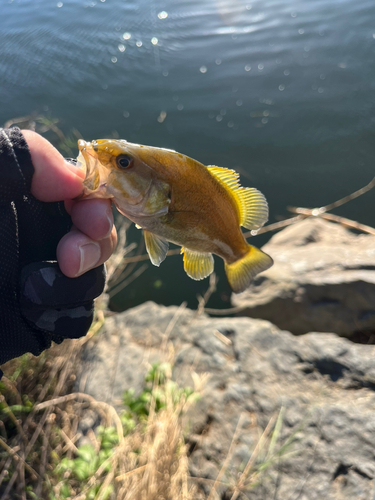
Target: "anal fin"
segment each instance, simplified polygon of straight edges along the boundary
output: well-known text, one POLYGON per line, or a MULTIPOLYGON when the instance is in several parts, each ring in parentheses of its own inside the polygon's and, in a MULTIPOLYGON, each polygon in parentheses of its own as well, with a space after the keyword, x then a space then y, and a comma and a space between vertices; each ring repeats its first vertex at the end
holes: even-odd
POLYGON ((168 250, 169 246, 169 242, 160 237, 144 229, 143 232, 145 241, 146 249, 151 260, 152 264, 159 267, 160 263, 163 262, 166 257, 168 250))
POLYGON ((213 271, 214 267, 214 260, 212 254, 208 253, 196 252, 183 247, 181 249, 181 253, 183 253, 184 269, 189 277, 195 280, 201 280, 205 278, 210 275, 213 271))

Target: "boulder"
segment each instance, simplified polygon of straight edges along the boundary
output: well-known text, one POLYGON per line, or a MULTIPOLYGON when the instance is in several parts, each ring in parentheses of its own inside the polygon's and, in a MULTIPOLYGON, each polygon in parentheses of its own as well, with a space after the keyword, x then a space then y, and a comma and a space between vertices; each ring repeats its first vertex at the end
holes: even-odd
POLYGON ((233 486, 248 462, 270 420, 281 414, 282 424, 272 450, 266 445, 252 467, 252 481, 238 498, 256 500, 274 499, 325 500, 343 499, 369 500, 374 494, 375 460, 375 347, 353 343, 330 333, 311 333, 297 337, 286 331, 282 331, 268 321, 244 317, 213 319, 182 307, 167 307, 147 303, 106 320, 104 331, 86 346, 80 366, 82 371, 77 380, 78 387, 96 398, 118 406, 124 391, 131 388, 141 391, 144 377, 153 361, 165 361, 168 343, 172 343, 174 350, 174 378, 182 386, 193 386, 193 372, 209 374, 202 397, 190 411, 186 437, 190 452, 190 475, 195 477, 200 488, 199 499, 206 498, 231 448, 226 470, 220 481, 218 492, 221 499, 231 499, 233 486))
POLYGON ((318 218, 309 218, 285 229, 274 236, 262 249, 274 258, 274 266, 260 275, 246 291, 232 296, 232 304, 243 309, 239 314, 269 320, 280 328, 298 335, 312 331, 330 331, 345 337, 362 336, 364 342, 375 334, 375 237, 371 235, 355 234, 341 226, 318 218))

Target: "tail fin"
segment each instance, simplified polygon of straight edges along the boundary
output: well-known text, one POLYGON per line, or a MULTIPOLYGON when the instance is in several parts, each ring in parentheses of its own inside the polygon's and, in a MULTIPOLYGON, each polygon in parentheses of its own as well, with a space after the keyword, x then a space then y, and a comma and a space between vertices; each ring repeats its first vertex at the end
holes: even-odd
POLYGON ((234 292, 237 293, 243 292, 250 284, 254 277, 259 273, 269 268, 273 265, 273 261, 270 256, 253 246, 249 245, 248 248, 248 253, 243 257, 237 261, 231 264, 225 263, 225 269, 228 280, 231 287, 234 292))

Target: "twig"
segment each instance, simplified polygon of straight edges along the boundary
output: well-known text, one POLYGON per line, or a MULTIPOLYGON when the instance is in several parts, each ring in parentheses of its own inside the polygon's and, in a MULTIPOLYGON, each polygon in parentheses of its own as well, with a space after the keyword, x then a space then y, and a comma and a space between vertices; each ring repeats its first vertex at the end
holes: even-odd
POLYGON ((124 261, 125 256, 137 247, 137 243, 132 243, 126 246, 126 234, 129 227, 131 223, 126 218, 122 218, 121 222, 117 225, 118 242, 115 250, 106 264, 107 270, 107 288, 115 285, 117 281, 124 269, 126 265, 124 261))
MULTIPOLYGON (((124 261, 122 264, 123 268, 124 268, 120 276, 119 276, 116 281, 116 285, 120 280, 122 281, 133 273, 137 263, 137 261, 133 262, 129 267, 125 267, 130 263, 128 261, 124 259, 124 261)), ((136 247, 136 253, 135 257, 137 257, 141 255, 144 249, 145 245, 144 239, 142 237, 141 240, 137 246, 136 247)), ((146 258, 142 260, 147 260, 146 258)))
POLYGON ((298 216, 290 218, 274 223, 262 227, 256 230, 252 230, 243 234, 243 235, 246 239, 253 236, 257 236, 257 235, 266 233, 271 231, 275 231, 296 223, 297 222, 304 219, 307 216, 299 215, 298 216))
MULTIPOLYGON (((109 463, 113 461, 113 456, 111 456, 104 461, 96 471, 90 478, 87 483, 85 487, 73 500, 84 500, 88 497, 86 495, 90 488, 95 485, 95 483, 100 476, 108 465, 109 463)), ((109 482, 113 479, 114 472, 112 471, 116 468, 112 467, 111 468, 111 472, 107 475, 106 479, 107 481, 108 476, 112 476, 109 482)), ((94 498, 98 498, 100 497, 96 497, 94 498)))
POLYGON ((228 315, 229 314, 234 314, 241 311, 245 310, 248 306, 238 306, 236 307, 235 307, 224 309, 204 308, 204 312, 215 315, 224 316, 228 315))
POLYGON ((320 217, 331 221, 336 222, 348 227, 359 230, 363 232, 375 235, 375 229, 371 227, 343 217, 332 214, 325 213, 344 204, 366 193, 375 187, 375 176, 367 185, 356 191, 332 203, 322 207, 309 208, 301 207, 286 207, 290 212, 300 214, 296 217, 320 217))
MULTIPOLYGON (((67 448, 72 450, 74 453, 78 453, 78 449, 77 448, 69 437, 63 430, 64 429, 60 429, 60 433, 64 440, 67 448)), ((65 447, 64 446, 63 453, 65 449, 65 447)))
POLYGON ((218 330, 214 330, 214 332, 213 332, 216 337, 219 340, 225 345, 228 346, 232 345, 232 341, 227 337, 224 335, 218 330))
POLYGON ((114 472, 112 469, 106 476, 96 496, 97 500, 103 500, 104 496, 105 496, 106 490, 114 478, 114 472))
POLYGON ((325 213, 320 216, 321 217, 328 220, 339 223, 350 228, 351 228, 370 234, 375 235, 375 228, 362 224, 356 221, 353 221, 349 219, 339 216, 332 214, 325 213))
MULTIPOLYGON (((52 409, 49 407, 42 417, 37 426, 32 437, 27 446, 24 454, 26 459, 29 454, 40 434, 50 414, 52 409)), ((54 394, 60 393, 64 384, 65 384, 68 372, 70 368, 74 358, 70 357, 68 352, 68 361, 63 365, 63 369, 58 382, 54 391, 54 394)), ((12 479, 17 477, 19 470, 17 469, 13 475, 12 479)), ((39 405, 35 405, 33 409, 35 411, 37 411, 37 407, 44 403, 40 403, 39 405)), ((72 348, 73 343, 70 346, 70 354, 72 354, 73 346, 72 348)))
POLYGON ((118 285, 116 286, 107 293, 111 297, 117 294, 118 293, 127 286, 139 276, 147 269, 148 265, 144 264, 145 265, 141 266, 138 270, 133 273, 125 280, 118 285))
POLYGON ((263 447, 264 441, 268 436, 273 426, 276 419, 275 414, 269 421, 266 428, 263 432, 250 458, 249 459, 247 464, 236 486, 235 487, 234 492, 230 500, 236 500, 242 489, 245 481, 247 477, 257 458, 259 453, 263 447))
POLYGON ((215 273, 212 273, 209 278, 209 286, 203 297, 199 296, 198 299, 199 302, 197 310, 197 314, 198 316, 204 313, 205 306, 211 296, 216 290, 216 288, 218 280, 215 273))
POLYGON ((162 353, 166 348, 166 346, 169 340, 170 335, 179 318, 187 306, 187 302, 183 301, 180 305, 168 324, 164 334, 163 336, 163 340, 161 349, 162 353))
POLYGON ((40 468, 39 469, 40 479, 38 482, 37 489, 36 487, 35 493, 38 498, 42 496, 43 480, 47 463, 47 454, 49 443, 49 438, 51 430, 51 425, 50 421, 47 425, 46 432, 43 433, 43 440, 41 458, 40 468))
POLYGON ((321 207, 321 211, 323 208, 325 212, 329 211, 350 201, 364 194, 370 190, 375 187, 375 176, 367 185, 362 188, 343 198, 323 207, 321 207))
MULTIPOLYGON (((51 386, 52 381, 55 377, 60 367, 60 366, 57 362, 53 367, 50 374, 48 379, 45 384, 38 397, 36 403, 38 403, 43 400, 48 390, 51 386)), ((27 418, 23 426, 25 434, 27 434, 29 426, 34 416, 34 407, 27 418)))
MULTIPOLYGON (((0 475, 0 487, 4 479, 8 474, 8 469, 10 465, 12 460, 12 456, 9 456, 7 460, 4 465, 3 469, 0 475)), ((14 452, 18 451, 19 447, 15 447, 17 448, 13 448, 14 452)))
MULTIPOLYGON (((23 458, 20 454, 22 460, 19 462, 18 467, 20 472, 19 473, 20 479, 19 477, 19 482, 18 487, 21 492, 21 500, 26 500, 26 493, 25 489, 26 485, 25 480, 25 469, 24 456, 23 458)), ((21 453, 23 453, 22 450, 21 453)))
POLYGON ((40 477, 38 473, 30 466, 11 448, 0 438, 0 446, 1 446, 14 458, 19 462, 22 462, 25 467, 35 479, 40 479, 40 477))
POLYGON ((132 475, 137 474, 143 471, 147 468, 148 465, 147 464, 127 472, 116 477, 115 480, 118 481, 123 480, 132 475))
POLYGON ((338 223, 350 228, 355 229, 370 234, 375 235, 375 229, 371 227, 349 219, 339 216, 333 214, 329 214, 324 212, 320 212, 321 209, 311 209, 300 207, 288 207, 288 210, 292 212, 304 215, 306 217, 318 217, 338 223))
POLYGON ((18 419, 15 416, 12 410, 7 403, 4 396, 0 395, 0 402, 5 406, 6 412, 10 417, 10 418, 16 427, 19 434, 22 438, 25 443, 28 443, 27 437, 24 432, 20 424, 18 419))
POLYGON ((13 125, 15 124, 28 122, 29 124, 32 123, 33 125, 32 130, 35 131, 35 123, 36 115, 26 115, 28 116, 20 117, 8 120, 4 125, 5 130, 6 129, 9 128, 13 125))
POLYGON ((72 393, 70 394, 46 401, 35 406, 35 410, 38 411, 57 405, 65 403, 69 401, 74 400, 81 398, 83 400, 89 401, 92 405, 97 407, 103 409, 107 410, 110 415, 115 423, 119 439, 121 445, 124 439, 122 424, 120 419, 115 409, 110 405, 102 401, 98 401, 90 395, 82 393, 72 393))
POLYGON ((217 479, 203 478, 202 477, 188 476, 188 479, 201 482, 216 483, 229 487, 230 487, 230 483, 221 481, 217 481, 217 479))
POLYGON ((230 459, 231 459, 234 446, 235 442, 236 441, 242 425, 243 420, 245 416, 245 413, 241 413, 230 445, 227 455, 219 473, 209 494, 207 500, 211 500, 216 492, 217 485, 221 482, 221 479, 225 472, 227 468, 230 459))
MULTIPOLYGON (((62 131, 53 123, 53 121, 43 116, 38 116, 37 118, 36 116, 36 121, 42 124, 47 127, 55 133, 60 140, 62 142, 66 142, 66 138, 62 131)), ((58 119, 54 121, 58 122, 58 119)))
MULTIPOLYGON (((7 389, 13 393, 16 398, 17 402, 17 404, 21 405, 23 404, 21 396, 14 382, 5 376, 2 378, 2 382, 6 385, 7 389)), ((0 396, 0 402, 1 400, 1 394, 0 396)))

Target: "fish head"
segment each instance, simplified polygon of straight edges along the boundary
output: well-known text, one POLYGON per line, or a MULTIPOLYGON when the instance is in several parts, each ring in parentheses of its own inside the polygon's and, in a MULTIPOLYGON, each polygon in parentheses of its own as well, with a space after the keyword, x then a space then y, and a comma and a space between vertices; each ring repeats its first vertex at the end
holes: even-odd
POLYGON ((90 142, 78 141, 79 153, 77 160, 78 166, 86 168, 86 177, 84 181, 84 189, 83 198, 111 198, 121 213, 129 217, 141 216, 160 215, 167 213, 170 200, 169 194, 170 188, 152 167, 152 163, 146 155, 140 153, 142 149, 148 147, 130 143, 124 140, 103 139, 90 142))

